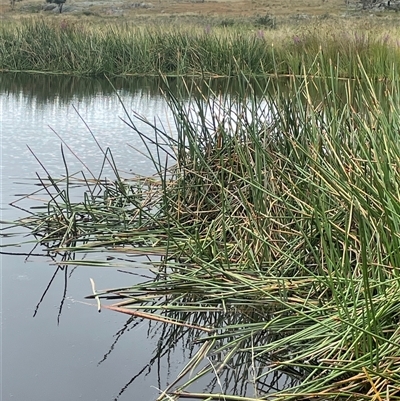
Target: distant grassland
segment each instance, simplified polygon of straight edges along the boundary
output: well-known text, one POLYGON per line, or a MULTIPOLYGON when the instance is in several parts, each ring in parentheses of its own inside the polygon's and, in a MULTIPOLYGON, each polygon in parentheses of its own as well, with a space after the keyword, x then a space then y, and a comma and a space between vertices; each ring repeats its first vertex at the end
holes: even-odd
MULTIPOLYGON (((133 19, 140 17, 147 18, 159 17, 163 19, 168 19, 175 16, 181 18, 186 16, 193 18, 206 18, 215 17, 241 19, 266 14, 284 17, 294 15, 319 15, 336 14, 355 10, 357 1, 351 0, 347 7, 344 0, 331 0, 327 1, 317 0, 282 0, 274 2, 270 0, 207 0, 203 2, 190 0, 161 0, 144 2, 140 1, 118 0, 109 1, 99 0, 67 0, 64 10, 65 15, 81 16, 86 15, 92 18, 133 19), (143 7, 139 5, 145 3, 143 7)), ((45 0, 27 0, 17 1, 12 11, 9 0, 0 0, 0 13, 7 18, 13 18, 42 11, 45 0)), ((42 12, 52 18, 51 12, 42 12)))
POLYGON ((69 19, 51 19, 39 17, 10 22, 6 20, 0 27, 0 63, 2 71, 25 71, 88 76, 111 75, 154 75, 163 74, 173 76, 234 76, 239 73, 249 75, 278 74, 328 76, 337 70, 339 77, 356 78, 359 71, 358 66, 360 59, 368 76, 380 79, 397 76, 396 66, 400 61, 399 29, 394 26, 374 25, 366 20, 356 21, 336 20, 284 26, 275 30, 261 26, 232 24, 232 26, 208 25, 149 24, 143 25, 109 22, 101 24, 69 19), (320 52, 328 62, 321 62, 320 52))

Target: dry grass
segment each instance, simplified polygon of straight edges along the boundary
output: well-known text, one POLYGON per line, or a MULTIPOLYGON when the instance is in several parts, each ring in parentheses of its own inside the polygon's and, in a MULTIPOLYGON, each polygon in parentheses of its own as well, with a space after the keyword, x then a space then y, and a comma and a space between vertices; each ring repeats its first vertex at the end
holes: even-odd
MULTIPOLYGON (((65 14, 73 13, 78 15, 83 13, 103 17, 122 17, 130 19, 138 17, 169 17, 180 16, 199 17, 245 18, 268 14, 278 17, 284 17, 297 15, 304 16, 318 16, 330 14, 338 15, 346 11, 346 6, 344 0, 331 0, 327 1, 319 0, 284 0, 280 1, 262 0, 207 0, 203 2, 176 0, 158 0, 146 2, 152 7, 146 8, 133 6, 134 2, 126 0, 108 1, 97 0, 93 1, 75 0, 68 0, 65 9, 65 14)), ((16 3, 15 10, 11 10, 10 0, 0 0, 0 13, 3 18, 13 18, 28 14, 37 13, 45 3, 44 0, 24 0, 16 3)))

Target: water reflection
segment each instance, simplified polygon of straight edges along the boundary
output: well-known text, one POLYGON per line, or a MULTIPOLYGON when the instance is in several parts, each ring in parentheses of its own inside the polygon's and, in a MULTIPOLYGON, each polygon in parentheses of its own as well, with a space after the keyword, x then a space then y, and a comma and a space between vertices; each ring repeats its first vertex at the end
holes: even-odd
MULTIPOLYGON (((237 309, 233 312, 208 312, 170 311, 163 314, 163 318, 178 322, 188 322, 180 325, 157 322, 148 322, 148 338, 157 338, 158 342, 151 359, 136 375, 131 378, 121 390, 117 398, 142 375, 147 376, 153 369, 157 369, 158 383, 158 388, 162 388, 162 373, 171 369, 172 353, 179 347, 184 350, 185 359, 188 363, 177 376, 167 387, 165 397, 160 397, 160 400, 170 400, 172 395, 185 395, 184 399, 195 399, 199 397, 194 394, 204 393, 209 394, 219 394, 254 397, 258 398, 293 386, 299 383, 304 373, 292 371, 285 372, 272 370, 273 365, 269 356, 255 358, 251 350, 255 344, 262 344, 277 338, 268 331, 260 332, 249 338, 237 339, 222 336, 219 340, 208 341, 207 334, 202 328, 209 327, 233 327, 237 324, 253 324, 255 316, 246 313, 248 319, 237 309), (230 357, 234 349, 234 356, 230 357)), ((143 322, 143 318, 137 316, 129 318, 123 328, 116 333, 114 342, 111 346, 109 351, 100 362, 104 362, 114 350, 119 339, 137 325, 143 322)), ((155 313, 161 304, 154 303, 153 307, 147 303, 137 305, 145 307, 148 313, 155 313)), ((191 298, 182 300, 182 304, 191 305, 191 298)), ((106 298, 115 300, 118 296, 109 294, 106 298)))
MULTIPOLYGON (((304 86, 305 82, 302 77, 281 77, 277 78, 271 77, 253 79, 239 76, 231 78, 210 79, 208 82, 201 79, 191 79, 187 80, 177 77, 162 78, 158 77, 114 77, 94 78, 40 74, 38 75, 19 73, 1 73, 0 78, 0 93, 23 97, 33 105, 41 105, 52 103, 60 106, 76 102, 88 100, 100 95, 104 100, 115 96, 116 91, 121 94, 137 98, 159 98, 164 88, 168 85, 169 89, 181 96, 185 94, 189 88, 194 96, 207 92, 206 88, 210 88, 216 94, 222 93, 235 95, 239 93, 245 93, 249 95, 248 88, 251 83, 253 96, 259 96, 272 89, 273 85, 279 83, 279 89, 280 93, 290 92, 294 89, 304 86)), ((336 91, 338 98, 351 100, 348 93, 356 93, 355 89, 362 84, 364 90, 368 90, 368 83, 355 80, 338 81, 336 91)), ((323 92, 319 86, 324 85, 324 81, 319 81, 318 77, 314 77, 314 82, 310 81, 308 89, 311 98, 318 102, 324 99, 319 96, 323 92)), ((377 81, 373 83, 378 102, 384 102, 388 96, 387 81, 377 81)))
MULTIPOLYGON (((172 118, 165 101, 159 92, 153 96, 147 92, 147 88, 137 89, 134 95, 122 91, 120 95, 124 103, 126 110, 106 80, 101 83, 86 86, 85 80, 78 80, 79 84, 64 84, 60 77, 39 77, 42 79, 29 80, 13 75, 9 81, 4 75, 0 75, 0 100, 2 104, 2 176, 15 180, 23 178, 33 178, 35 170, 42 170, 32 155, 33 152, 52 175, 59 176, 65 173, 60 148, 60 137, 68 146, 66 161, 71 170, 80 170, 86 167, 94 171, 98 171, 103 160, 103 155, 99 147, 112 149, 117 165, 123 170, 133 170, 139 174, 151 174, 151 164, 146 156, 147 150, 141 139, 119 118, 126 118, 126 111, 130 113, 134 110, 138 114, 152 118, 157 115, 160 122, 168 127, 172 118), (35 86, 27 90, 25 84, 35 86)), ((76 78, 68 77, 67 81, 75 82, 76 78)), ((8 185, 10 181, 4 179, 4 184, 8 185)), ((139 124, 139 129, 146 127, 139 124)), ((105 176, 111 172, 105 171, 105 176)))
MULTIPOLYGON (((31 262, 35 255, 42 255, 39 251, 25 246, 15 252, 14 256, 4 254, 2 258, 3 292, 3 344, 7 344, 1 358, 8 369, 3 376, 2 400, 15 399, 37 401, 45 399, 69 400, 82 398, 88 400, 133 399, 154 400, 162 389, 172 385, 171 390, 179 389, 188 378, 190 372, 181 372, 188 361, 201 349, 204 332, 187 327, 149 321, 139 316, 126 318, 115 312, 95 313, 95 309, 82 303, 89 290, 90 277, 95 274, 96 284, 116 288, 126 285, 126 276, 106 262, 93 273, 93 268, 84 266, 87 256, 67 253, 59 255, 48 254, 31 262), (20 385, 18 377, 25 377, 24 386, 20 385)), ((125 112, 108 81, 49 76, 34 77, 15 74, 0 75, 0 94, 3 110, 2 133, 2 175, 3 181, 2 204, 2 220, 12 220, 22 215, 20 210, 11 209, 8 205, 17 193, 30 193, 26 179, 20 184, 22 178, 33 178, 35 170, 42 169, 26 147, 27 143, 48 172, 55 177, 65 174, 65 165, 60 159, 59 139, 53 134, 52 129, 69 145, 71 152, 65 158, 70 172, 82 170, 82 164, 97 172, 103 160, 103 155, 80 117, 84 119, 103 148, 111 147, 117 165, 144 175, 152 174, 152 166, 142 154, 147 152, 146 146, 117 117, 125 112), (75 105, 78 115, 70 103, 75 105)), ((254 378, 268 370, 268 361, 253 361, 250 352, 241 353, 226 366, 220 365, 224 358, 224 342, 217 342, 208 351, 211 364, 206 360, 196 367, 195 373, 204 373, 203 379, 184 389, 191 392, 214 391, 236 394, 264 393, 286 385, 287 376, 275 373, 255 382, 254 378), (217 375, 213 367, 220 368, 217 375)), ((127 108, 151 119, 156 115, 167 128, 172 118, 159 91, 160 80, 131 80, 118 78, 112 80, 127 108)), ((171 319, 189 320, 198 326, 235 324, 238 314, 201 313, 189 318, 187 311, 167 315, 171 319)), ((128 283, 136 284, 149 279, 149 268, 137 256, 129 259, 121 259, 125 269, 135 276, 128 283)), ((213 82, 216 91, 240 91, 244 83, 239 80, 235 86, 226 81, 213 82)), ((22 235, 2 239, 9 244, 23 239, 22 235)), ((253 341, 267 341, 267 333, 263 336, 253 341)), ((241 348, 249 348, 252 344, 242 343, 241 348)), ((104 261, 104 253, 98 259, 104 261)), ((169 84, 178 86, 174 80, 169 84)))
MULTIPOLYGON (((191 322, 181 326, 160 322, 150 321, 140 316, 130 316, 117 326, 113 324, 114 334, 108 335, 109 343, 105 350, 96 348, 94 361, 97 368, 105 367, 106 371, 125 368, 125 383, 120 383, 120 387, 109 381, 105 383, 112 392, 111 398, 96 398, 100 400, 111 400, 130 399, 137 391, 137 384, 150 381, 154 391, 142 393, 141 399, 154 400, 163 389, 168 388, 171 394, 185 393, 185 399, 193 399, 188 394, 209 393, 219 393, 246 396, 260 396, 290 387, 298 381, 293 378, 295 371, 289 376, 282 372, 268 373, 271 361, 267 358, 254 360, 250 350, 253 344, 259 344, 271 340, 271 333, 265 332, 237 343, 238 353, 225 365, 224 360, 232 348, 226 348, 229 339, 222 339, 213 343, 208 349, 204 359, 199 365, 188 365, 194 369, 187 369, 186 365, 192 358, 195 360, 208 336, 202 329, 193 329, 193 326, 204 327, 223 327, 232 326, 239 322, 243 324, 243 316, 238 310, 232 313, 210 312, 200 312, 193 314, 187 311, 168 312, 164 317, 176 321, 191 322), (127 344, 136 344, 139 348, 143 346, 143 342, 153 344, 149 348, 148 359, 141 358, 127 347, 127 344), (116 366, 115 353, 120 360, 121 353, 127 353, 128 362, 122 366, 116 366), (189 385, 185 384, 196 374, 202 378, 189 385), (138 339, 138 331, 143 333, 138 339)), ((34 310, 33 316, 40 317, 47 296, 59 295, 56 310, 58 325, 65 311, 73 304, 86 304, 68 294, 69 283, 75 273, 79 276, 79 266, 73 266, 76 255, 65 253, 50 277, 34 310)), ((125 269, 119 271, 130 274, 130 282, 150 282, 157 278, 157 274, 151 276, 151 272, 143 269, 138 271, 125 269)), ((142 303, 148 313, 153 313, 152 304, 142 303)), ((114 302, 120 298, 117 294, 111 294, 106 298, 114 302)), ((138 261, 131 258, 118 258, 128 264, 138 261)), ((82 322, 85 330, 93 330, 89 322, 82 322)), ((89 308, 89 314, 95 315, 95 308, 89 308)), ((254 317, 247 313, 250 325, 254 317)), ((160 306, 153 302, 154 309, 160 306)), ((162 400, 170 400, 166 395, 162 400)), ((110 312, 103 310, 102 315, 110 312)))
POLYGON ((48 75, 43 74, 37 75, 17 73, 4 73, 0 75, 0 92, 14 95, 19 94, 27 98, 40 104, 52 103, 69 104, 73 101, 87 99, 98 95, 105 96, 110 96, 115 94, 115 89, 119 91, 123 91, 132 96, 139 96, 143 93, 149 96, 160 96, 160 79, 137 78, 133 79, 123 78, 113 78, 109 81, 104 78, 85 78, 70 76, 48 75))
MULTIPOLYGON (((158 98, 166 85, 176 93, 185 94, 190 87, 193 93, 199 96, 201 91, 205 92, 205 88, 211 88, 215 93, 234 94, 243 92, 248 86, 248 80, 240 77, 231 78, 211 79, 207 82, 199 79, 184 80, 180 78, 166 78, 156 77, 152 78, 138 77, 87 78, 70 76, 48 75, 43 74, 37 75, 18 73, 2 73, 0 77, 0 93, 24 97, 32 104, 44 105, 50 103, 60 106, 79 101, 85 101, 96 96, 100 96, 104 99, 115 96, 115 91, 123 95, 138 98, 158 98)), ((253 87, 256 95, 262 94, 268 85, 269 78, 264 80, 250 80, 253 84, 257 82, 253 87)), ((280 81, 280 87, 290 86, 290 80, 283 77, 280 81)))
MULTIPOLYGON (((82 300, 90 291, 90 278, 94 276, 99 287, 118 287, 126 284, 126 276, 107 264, 100 267, 82 266, 86 256, 58 255, 57 259, 29 243, 18 247, 14 244, 28 241, 27 232, 13 228, 2 233, 1 275, 2 284, 1 305, 2 331, 2 365, 8 367, 2 371, 1 400, 23 400, 38 401, 54 399, 65 401, 81 399, 106 401, 114 399, 118 393, 150 360, 159 339, 147 337, 147 322, 141 322, 130 330, 130 334, 121 338, 106 362, 98 364, 104 354, 109 352, 113 337, 127 321, 121 314, 109 312, 99 314, 82 300)), ((104 156, 72 106, 71 102, 87 122, 101 146, 113 148, 117 164, 125 169, 151 175, 151 163, 128 146, 127 142, 139 150, 145 150, 144 145, 118 117, 125 114, 117 97, 109 90, 102 89, 102 83, 84 80, 38 77, 3 74, 0 78, 0 101, 2 108, 1 137, 1 173, 2 181, 1 204, 1 221, 11 221, 26 215, 32 205, 31 201, 19 202, 21 209, 9 207, 9 203, 16 200, 16 194, 34 193, 36 189, 35 171, 46 178, 46 173, 25 145, 30 147, 49 174, 60 178, 66 171, 60 155, 60 141, 49 127, 49 124, 68 144, 72 152, 64 147, 70 174, 83 169, 82 162, 98 175, 104 156)), ((150 118, 157 115, 167 124, 168 114, 165 102, 158 92, 157 96, 139 96, 123 95, 127 108, 150 118)), ((130 386, 120 395, 120 399, 154 400, 159 392, 154 386, 158 379, 155 371, 130 386)), ((134 272, 139 275, 129 277, 129 282, 140 282, 148 272, 148 267, 138 266, 142 262, 137 257, 134 272)), ((168 373, 174 376, 183 360, 182 352, 178 348, 173 356, 173 365, 168 373)), ((136 94, 149 92, 138 84, 136 94)), ((167 369, 163 381, 159 387, 167 386, 167 369)), ((41 194, 35 194, 36 199, 41 203, 41 194)), ((113 171, 104 170, 106 176, 113 171)))

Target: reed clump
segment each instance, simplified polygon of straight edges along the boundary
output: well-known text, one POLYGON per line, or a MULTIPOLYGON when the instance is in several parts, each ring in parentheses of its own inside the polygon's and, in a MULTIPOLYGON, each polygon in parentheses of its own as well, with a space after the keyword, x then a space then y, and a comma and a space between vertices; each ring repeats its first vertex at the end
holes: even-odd
POLYGON ((375 26, 366 31, 364 27, 344 20, 335 25, 313 24, 264 30, 251 25, 222 27, 216 26, 137 25, 126 23, 108 23, 100 25, 73 19, 52 20, 36 18, 18 22, 4 22, 0 29, 0 63, 2 71, 24 71, 85 76, 141 75, 198 76, 236 76, 241 73, 263 76, 267 74, 289 74, 302 75, 306 71, 308 75, 327 76, 330 72, 326 65, 318 63, 319 50, 324 51, 325 61, 330 59, 339 77, 350 78, 359 77, 358 56, 369 76, 382 79, 390 75, 399 63, 400 56, 397 27, 375 26))
POLYGON ((52 180, 53 191, 46 211, 19 222, 33 230, 52 252, 88 251, 100 247, 119 252, 162 255, 162 259, 151 264, 158 269, 155 279, 132 286, 93 293, 99 304, 109 299, 121 301, 105 307, 132 315, 141 311, 149 318, 201 331, 197 340, 201 346, 178 379, 159 399, 167 400, 181 398, 219 399, 221 391, 225 400, 273 399, 278 400, 325 400, 400 399, 400 235, 400 147, 398 139, 400 111, 400 87, 394 74, 385 82, 372 82, 358 57, 357 80, 340 81, 338 71, 321 50, 315 62, 330 73, 328 78, 306 76, 280 81, 271 78, 267 83, 242 77, 242 89, 237 96, 200 91, 194 83, 186 85, 186 93, 177 95, 166 86, 166 96, 174 113, 177 132, 173 134, 139 116, 126 118, 127 124, 142 136, 145 145, 157 148, 148 154, 158 172, 154 179, 123 181, 115 168, 116 182, 84 181, 87 189, 82 203, 68 201, 67 186, 52 180), (247 385, 230 393, 228 387, 201 394, 190 391, 189 386, 206 374, 227 374, 239 380, 232 372, 243 372, 243 363, 251 374, 253 396, 249 396, 247 385), (263 385, 278 371, 293 379, 288 386, 276 385, 268 394, 263 385), (136 128, 135 118, 146 121, 153 135, 145 134, 136 128), (189 371, 195 372, 191 378, 186 377, 189 371))

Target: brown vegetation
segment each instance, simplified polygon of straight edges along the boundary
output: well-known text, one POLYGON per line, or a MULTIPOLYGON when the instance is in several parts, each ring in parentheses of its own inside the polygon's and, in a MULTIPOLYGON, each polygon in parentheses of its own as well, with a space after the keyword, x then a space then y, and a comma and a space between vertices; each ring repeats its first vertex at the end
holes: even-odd
MULTIPOLYGON (((277 17, 299 15, 303 16, 310 15, 339 14, 345 11, 347 7, 345 0, 220 0, 150 0, 144 3, 126 0, 117 1, 89 0, 67 0, 65 13, 73 12, 101 16, 116 16, 132 18, 137 16, 144 17, 167 16, 165 17, 180 16, 238 18, 243 18, 269 14, 277 17)), ((46 1, 34 0, 17 1, 13 10, 10 4, 10 0, 0 0, 0 13, 3 18, 39 12, 46 1)))

